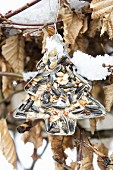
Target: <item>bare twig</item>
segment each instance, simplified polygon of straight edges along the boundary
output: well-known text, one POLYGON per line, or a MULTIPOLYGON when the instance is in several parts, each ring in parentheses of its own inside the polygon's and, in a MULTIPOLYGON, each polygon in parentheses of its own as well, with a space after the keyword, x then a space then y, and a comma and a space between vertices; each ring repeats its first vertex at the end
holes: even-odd
MULTIPOLYGON (((6 21, 5 20, 3 24, 5 24, 3 26, 6 24, 18 25, 23 26, 29 26, 27 27, 31 26, 35 27, 36 26, 41 26, 46 25, 44 26, 48 25, 52 25, 56 23, 57 22, 51 22, 43 23, 31 24, 33 23, 29 24, 23 23, 14 22, 10 20, 6 21)), ((63 22, 62 21, 62 20, 58 20, 57 23, 63 22)), ((2 26, 1 25, 1 27, 2 27, 2 26)))
POLYGON ((44 153, 47 148, 49 143, 48 138, 42 138, 46 140, 46 145, 43 150, 41 154, 37 156, 40 157, 44 154, 44 153))
POLYGON ((23 78, 23 76, 21 74, 8 72, 0 72, 0 76, 7 76, 12 77, 23 78))
POLYGON ((109 130, 105 129, 107 130, 101 130, 95 131, 94 135, 92 135, 90 131, 85 131, 86 135, 91 137, 91 139, 95 139, 94 138, 98 139, 100 136, 101 139, 105 138, 109 138, 113 137, 113 129, 107 129, 109 130))
POLYGON ((32 2, 28 3, 23 6, 19 8, 14 11, 11 11, 4 15, 5 16, 1 15, 0 18, 1 22, 2 21, 6 20, 11 17, 23 11, 32 6, 41 1, 42 0, 33 0, 32 2))
POLYGON ((113 129, 100 130, 96 130, 94 134, 92 136, 91 131, 89 131, 83 128, 78 124, 77 126, 79 130, 80 129, 84 130, 86 137, 90 137, 91 139, 95 139, 95 138, 99 140, 101 138, 102 139, 106 138, 110 138, 113 137, 113 129))
POLYGON ((83 142, 82 144, 83 141, 82 130, 80 130, 80 143, 78 152, 77 157, 77 161, 81 161, 83 158, 82 152, 83 142))

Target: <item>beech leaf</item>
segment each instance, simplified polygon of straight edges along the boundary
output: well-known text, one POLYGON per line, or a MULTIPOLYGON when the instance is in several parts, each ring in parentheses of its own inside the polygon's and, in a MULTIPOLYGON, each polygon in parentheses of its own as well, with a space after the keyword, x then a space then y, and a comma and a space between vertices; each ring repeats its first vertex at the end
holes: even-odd
MULTIPOLYGON (((51 136, 50 140, 51 142, 51 147, 53 152, 53 156, 62 162, 65 162, 66 156, 64 152, 65 149, 69 147, 69 148, 73 148, 73 139, 72 141, 73 137, 71 136, 66 136, 68 137, 64 136, 66 137, 60 136, 51 136)), ((58 163, 56 163, 56 169, 61 170, 65 170, 65 168, 61 165, 58 163)))
POLYGON ((112 39, 113 37, 113 1, 111 0, 93 0, 90 5, 90 9, 91 7, 93 10, 92 15, 92 19, 96 19, 101 18, 99 19, 103 22, 102 23, 101 35, 105 33, 106 31, 108 34, 110 39, 112 39))
MULTIPOLYGON (((12 79, 12 78, 7 76, 3 76, 2 79, 2 91, 5 98, 6 98, 13 92, 12 79)), ((11 67, 8 63, 4 63, 6 62, 1 60, 0 64, 1 68, 1 71, 4 72, 13 72, 12 68, 11 67)))
POLYGON ((96 122, 97 122, 95 118, 91 118, 93 119, 89 119, 90 123, 90 129, 92 134, 94 134, 94 133, 96 129, 96 122))
POLYGON ((16 159, 17 161, 16 155, 16 151, 14 143, 12 137, 11 137, 9 132, 8 129, 7 124, 5 119, 1 119, 0 122, 0 149, 5 157, 6 157, 7 161, 13 165, 15 169, 16 167, 16 159))
POLYGON ((113 102, 113 84, 105 86, 104 87, 105 101, 105 105, 107 113, 108 112, 110 112, 113 102))
POLYGON ((68 44, 74 45, 75 41, 75 40, 77 37, 80 31, 83 26, 83 19, 79 17, 76 13, 69 13, 71 14, 66 14, 64 15, 62 21, 63 19, 64 29, 64 39, 67 45, 68 44))
POLYGON ((112 12, 113 6, 113 1, 111 0, 92 0, 92 2, 90 4, 90 8, 94 9, 93 10, 92 15, 92 19, 97 19, 106 15, 106 14, 110 14, 111 10, 112 12))
POLYGON ((86 147, 82 147, 82 151, 83 159, 81 162, 81 165, 80 170, 93 170, 94 169, 93 166, 93 151, 90 149, 86 147))
MULTIPOLYGON (((108 154, 108 148, 106 148, 106 147, 102 142, 98 147, 98 151, 99 151, 105 155, 107 156, 108 154)), ((98 161, 98 165, 101 170, 106 170, 106 167, 104 166, 104 162, 102 158, 99 156, 98 155, 97 163, 98 161)))
POLYGON ((6 41, 5 45, 2 46, 2 54, 4 57, 12 67, 14 71, 15 72, 19 73, 23 72, 24 68, 24 39, 23 37, 19 35, 14 35, 16 36, 12 36, 6 39, 6 41))
POLYGON ((60 14, 63 22, 64 28, 64 39, 67 47, 69 48, 70 44, 73 50, 74 49, 75 41, 77 37, 80 34, 78 33, 82 34, 86 32, 88 27, 87 26, 87 17, 86 17, 82 14, 74 12, 71 10, 69 4, 65 5, 66 4, 62 5, 61 9, 60 10, 60 14))
POLYGON ((30 129, 30 131, 28 131, 24 132, 23 136, 22 137, 22 141, 23 139, 24 143, 30 142, 33 143, 35 148, 39 148, 42 144, 43 140, 42 136, 41 131, 40 123, 37 124, 37 125, 30 129))

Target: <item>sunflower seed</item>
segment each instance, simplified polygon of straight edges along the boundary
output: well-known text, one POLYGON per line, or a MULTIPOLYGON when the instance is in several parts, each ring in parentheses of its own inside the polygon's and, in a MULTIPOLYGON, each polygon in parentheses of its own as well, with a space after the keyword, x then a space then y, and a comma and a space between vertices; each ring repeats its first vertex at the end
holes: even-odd
POLYGON ((69 66, 66 66, 66 69, 69 75, 69 77, 74 78, 74 74, 73 73, 70 69, 69 66))
POLYGON ((86 85, 83 85, 79 87, 75 90, 75 94, 77 94, 79 92, 84 90, 85 86, 86 85))
POLYGON ((73 132, 74 130, 75 129, 73 120, 69 120, 68 122, 70 131, 73 132))
POLYGON ((34 101, 32 100, 31 100, 25 105, 24 109, 25 111, 29 110, 29 108, 33 105, 34 101))
POLYGON ((67 106, 65 105, 56 105, 54 104, 51 106, 57 109, 63 109, 67 106))
POLYGON ((47 77, 45 78, 44 78, 38 81, 37 84, 38 85, 44 84, 44 83, 48 82, 48 77, 47 77))
POLYGON ((31 110, 37 113, 39 113, 39 109, 34 105, 32 105, 31 108, 31 110))
POLYGON ((50 97, 51 97, 49 92, 47 92, 43 94, 43 104, 46 104, 50 102, 50 97))
POLYGON ((76 99, 78 100, 82 97, 83 93, 83 91, 81 91, 77 93, 77 98, 76 99))
POLYGON ((51 86, 51 89, 53 93, 57 96, 60 96, 61 92, 58 90, 53 86, 51 86))
POLYGON ((82 113, 84 110, 84 108, 78 108, 80 109, 73 110, 72 113, 75 114, 82 113))
POLYGON ((60 129, 58 128, 51 128, 48 132, 53 134, 56 133, 60 133, 60 129))
POLYGON ((42 104, 41 107, 44 108, 48 108, 52 106, 52 103, 48 103, 46 104, 42 104))
POLYGON ((96 105, 85 105, 86 108, 90 110, 98 110, 100 108, 96 105))
POLYGON ((68 92, 67 95, 68 95, 68 99, 71 105, 73 101, 72 93, 68 92))

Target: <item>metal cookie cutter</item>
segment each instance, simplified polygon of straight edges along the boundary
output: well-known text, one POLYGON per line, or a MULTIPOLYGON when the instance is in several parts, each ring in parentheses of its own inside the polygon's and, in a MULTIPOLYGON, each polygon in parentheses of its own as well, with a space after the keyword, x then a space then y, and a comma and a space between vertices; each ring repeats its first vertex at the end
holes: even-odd
MULTIPOLYGON (((85 79, 77 73, 75 65, 71 61, 71 60, 66 52, 62 55, 48 56, 48 53, 45 53, 44 57, 38 62, 37 69, 37 75, 29 81, 25 87, 25 89, 28 94, 27 98, 19 107, 14 113, 14 117, 24 119, 30 120, 37 119, 45 119, 46 131, 49 133, 55 135, 71 135, 75 133, 77 119, 81 119, 92 118, 103 116, 106 114, 104 106, 90 95, 90 92, 92 87, 88 80, 85 79)), ((65 47, 64 50, 65 52, 65 47)))

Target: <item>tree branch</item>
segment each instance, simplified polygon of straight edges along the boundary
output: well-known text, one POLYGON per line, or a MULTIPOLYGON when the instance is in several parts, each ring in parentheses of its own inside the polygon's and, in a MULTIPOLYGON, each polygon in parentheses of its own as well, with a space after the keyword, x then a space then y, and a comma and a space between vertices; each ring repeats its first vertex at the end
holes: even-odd
POLYGON ((95 131, 94 135, 92 135, 90 131, 86 131, 84 132, 88 135, 86 136, 90 136, 93 140, 95 138, 98 139, 102 138, 100 139, 104 138, 103 139, 105 138, 109 138, 113 137, 113 129, 107 129, 109 130, 105 129, 107 130, 101 130, 95 131))
POLYGON ((3 16, 2 14, 0 17, 0 21, 2 21, 6 20, 11 17, 27 9, 32 6, 41 1, 42 0, 33 0, 32 2, 28 3, 25 5, 19 8, 12 12, 12 11, 9 12, 3 16))
MULTIPOLYGON (((4 21, 4 23, 2 24, 10 24, 15 25, 26 26, 30 27, 28 26, 33 26, 33 27, 37 26, 41 26, 46 25, 44 26, 49 25, 51 25, 57 22, 49 22, 45 23, 31 24, 21 23, 10 21, 12 20, 7 20, 9 21, 4 21)), ((58 20, 57 23, 63 22, 62 21, 62 20, 58 20)), ((3 25, 3 26, 4 27, 6 26, 3 25)), ((2 27, 2 26, 1 26, 1 27, 2 27)))
POLYGON ((11 76, 12 77, 23 78, 23 76, 21 74, 8 72, 0 72, 0 76, 11 76))

